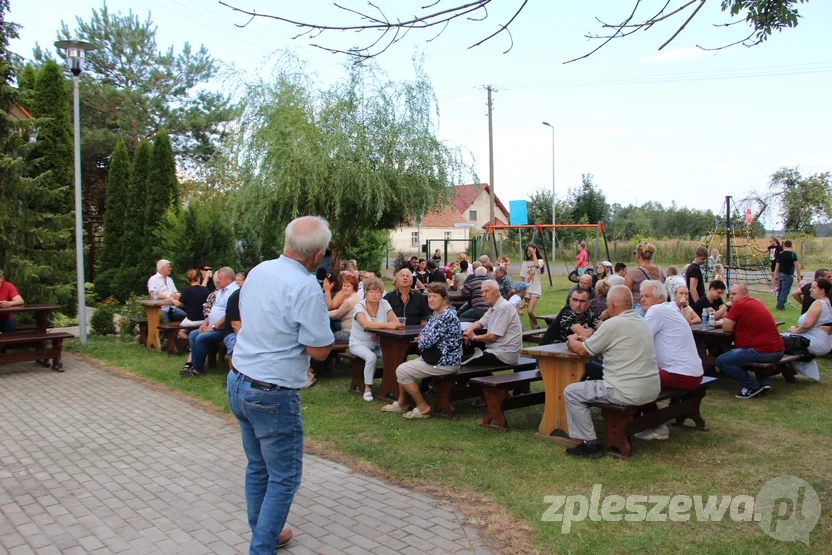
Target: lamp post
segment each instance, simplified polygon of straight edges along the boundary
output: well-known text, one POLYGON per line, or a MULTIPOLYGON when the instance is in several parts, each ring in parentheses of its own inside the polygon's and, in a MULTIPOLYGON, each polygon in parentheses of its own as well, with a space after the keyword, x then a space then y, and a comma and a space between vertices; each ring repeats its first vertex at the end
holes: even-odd
MULTIPOLYGON (((552 145, 552 190, 553 198, 552 202, 553 216, 553 226, 556 222, 556 209, 555 186, 555 148, 554 127, 549 123, 545 121, 541 123, 551 129, 552 145)), ((556 230, 554 227, 552 230, 553 237, 552 238, 552 260, 555 261, 556 245, 556 230)))
POLYGON ((95 46, 90 43, 77 39, 70 39, 54 42, 55 47, 66 51, 67 65, 73 75, 74 109, 74 163, 75 185, 75 234, 78 316, 81 344, 87 344, 85 295, 84 264, 83 241, 81 168, 80 159, 80 120, 79 77, 83 69, 84 52, 96 49, 95 46))

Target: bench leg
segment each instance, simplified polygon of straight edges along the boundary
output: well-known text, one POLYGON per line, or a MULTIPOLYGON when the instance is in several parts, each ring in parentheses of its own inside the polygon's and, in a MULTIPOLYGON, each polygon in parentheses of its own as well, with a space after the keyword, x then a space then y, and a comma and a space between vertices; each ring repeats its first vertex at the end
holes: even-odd
POLYGON ((690 418, 694 423, 697 430, 703 431, 707 431, 705 421, 700 412, 701 402, 706 393, 706 389, 702 389, 682 396, 677 402, 684 402, 689 403, 691 408, 687 414, 676 418, 674 424, 675 426, 679 427, 683 426, 686 419, 690 418))
POLYGON ((206 367, 209 369, 213 369, 217 367, 218 343, 211 343, 208 348, 207 353, 207 358, 206 367))
POLYGON ((633 419, 633 415, 624 412, 602 408, 602 416, 606 425, 606 429, 604 443, 604 448, 607 454, 620 458, 629 459, 632 451, 628 436, 627 429, 633 419))
POLYGON ((177 349, 176 342, 179 330, 175 329, 166 330, 167 344, 167 349, 168 355, 173 356, 177 356, 177 349))
POLYGON ((364 377, 363 373, 364 369, 364 361, 361 359, 353 359, 351 362, 351 380, 349 386, 349 391, 359 394, 363 394, 364 388, 364 377))
POLYGON ((796 371, 789 365, 782 365, 781 373, 785 381, 789 383, 796 383, 796 371))
POLYGON ((147 344, 147 323, 143 322, 138 324, 139 330, 138 339, 140 344, 145 345, 147 344))
POLYGON ((52 364, 52 369, 58 372, 63 372, 62 355, 62 344, 63 338, 57 339, 52 339, 52 346, 55 353, 52 364))
POLYGON ((481 425, 487 427, 504 431, 508 430, 506 417, 503 408, 503 402, 507 397, 508 391, 494 387, 483 387, 483 392, 486 402, 486 412, 483 418, 481 425), (492 421, 496 421, 496 424, 492 424, 492 421))
POLYGON ((454 415, 454 410, 451 401, 451 395, 453 388, 456 383, 456 375, 436 377, 434 383, 437 394, 436 404, 432 410, 432 415, 451 419, 454 415))

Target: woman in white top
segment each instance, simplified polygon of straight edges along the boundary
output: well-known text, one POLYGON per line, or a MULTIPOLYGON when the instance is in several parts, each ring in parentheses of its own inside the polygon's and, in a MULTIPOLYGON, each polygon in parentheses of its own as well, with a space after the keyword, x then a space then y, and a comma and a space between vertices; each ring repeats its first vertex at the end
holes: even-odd
MULTIPOLYGON (((818 279, 811 284, 810 294, 814 301, 807 312, 800 316, 798 320, 798 326, 792 326, 787 333, 804 337, 810 340, 808 351, 811 355, 820 356, 827 354, 832 346, 832 341, 829 334, 832 330, 832 308, 829 295, 832 284, 824 279, 818 279)), ((819 371, 815 359, 807 362, 797 362, 793 363, 795 370, 818 382, 820 378, 819 371)))
POLYGON ((538 319, 534 311, 536 305, 542 294, 542 270, 544 266, 544 261, 541 253, 538 247, 533 244, 529 244, 526 251, 526 260, 522 263, 521 270, 521 278, 527 285, 526 297, 527 299, 527 311, 532 329, 538 329, 538 319))
POLYGON ((353 309, 360 299, 357 293, 358 283, 357 278, 351 274, 347 274, 341 277, 341 291, 345 297, 344 301, 339 308, 329 311, 330 319, 341 322, 340 330, 336 331, 334 335, 335 339, 335 343, 349 343, 352 327, 354 314, 353 309))
POLYGON ((382 329, 400 329, 404 327, 399 321, 388 302, 382 298, 384 287, 382 280, 375 277, 371 277, 364 280, 365 299, 355 305, 353 313, 354 318, 349 340, 350 352, 365 361, 364 376, 365 390, 362 398, 368 402, 373 401, 372 386, 375 376, 376 362, 381 356, 380 344, 376 335, 371 331, 382 329))
POLYGON ((674 301, 676 306, 680 312, 691 325, 697 324, 701 324, 701 318, 689 305, 689 289, 684 285, 677 288, 674 295, 674 301))

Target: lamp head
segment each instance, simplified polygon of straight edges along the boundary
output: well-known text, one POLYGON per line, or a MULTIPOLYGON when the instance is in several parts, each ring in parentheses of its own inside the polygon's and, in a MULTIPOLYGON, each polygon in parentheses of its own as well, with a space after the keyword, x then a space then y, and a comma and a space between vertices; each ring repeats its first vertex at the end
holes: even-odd
POLYGON ((75 77, 79 76, 83 69, 84 53, 96 48, 93 44, 76 38, 72 38, 67 40, 56 41, 54 44, 56 48, 66 50, 67 66, 75 77))

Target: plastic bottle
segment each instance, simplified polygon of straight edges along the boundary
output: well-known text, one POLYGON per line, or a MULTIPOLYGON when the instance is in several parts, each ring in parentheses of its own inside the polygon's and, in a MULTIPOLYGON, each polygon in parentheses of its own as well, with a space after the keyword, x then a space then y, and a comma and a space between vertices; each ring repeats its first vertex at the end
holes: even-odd
POLYGON ((151 300, 155 300, 154 301, 158 299, 157 290, 154 286, 151 291, 151 300))
POLYGON ((709 320, 708 313, 707 309, 703 309, 701 317, 701 329, 707 331, 709 328, 709 320))
POLYGON ((715 315, 713 311, 711 311, 710 313, 709 311, 708 322, 708 328, 710 329, 714 329, 715 327, 715 315))

